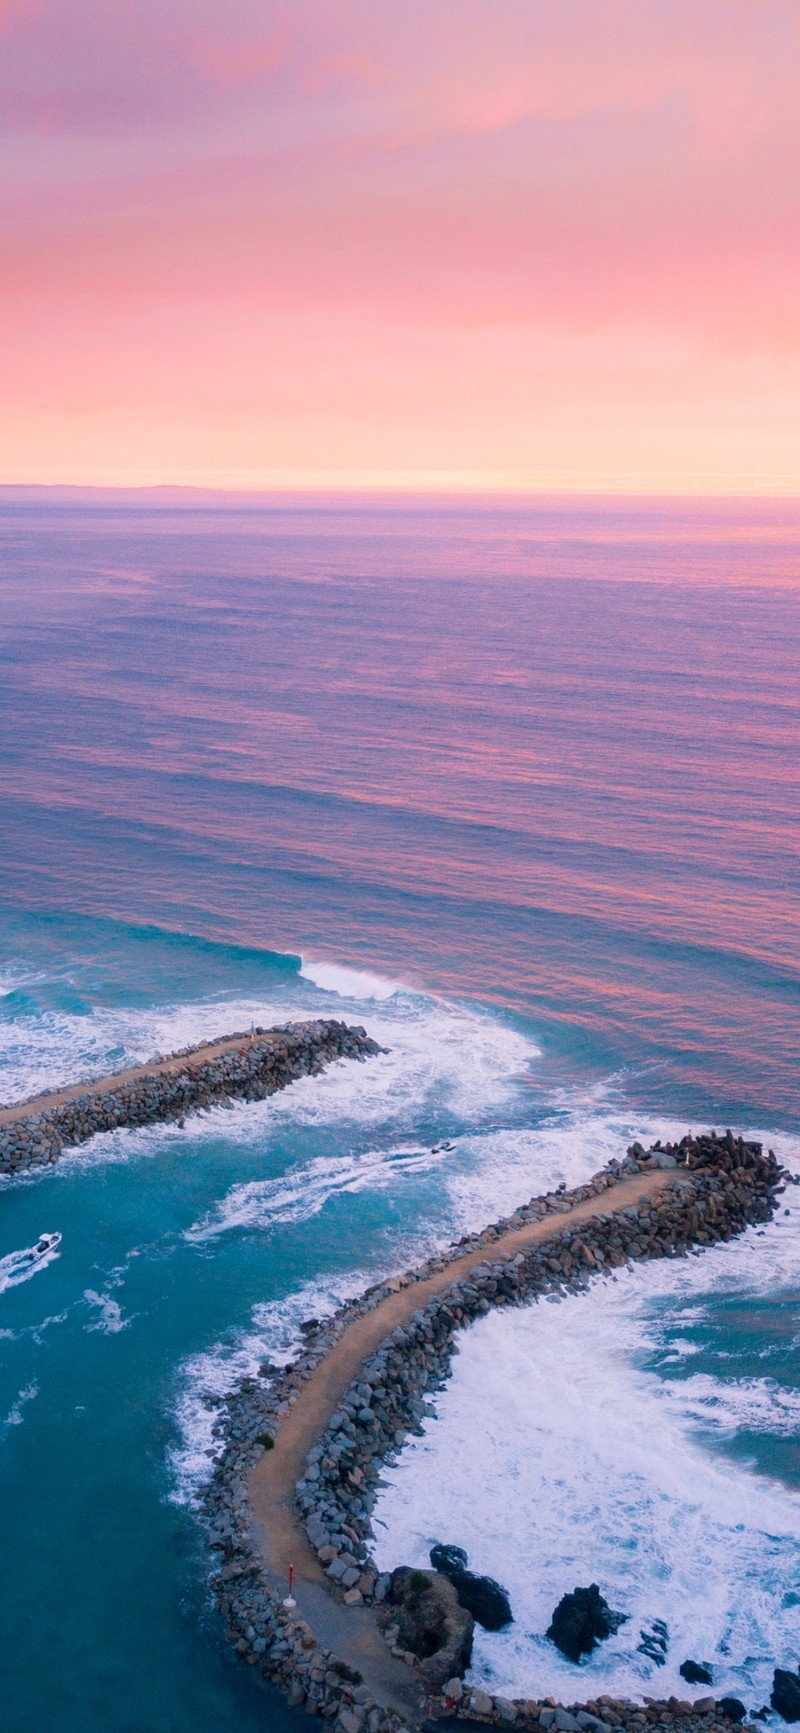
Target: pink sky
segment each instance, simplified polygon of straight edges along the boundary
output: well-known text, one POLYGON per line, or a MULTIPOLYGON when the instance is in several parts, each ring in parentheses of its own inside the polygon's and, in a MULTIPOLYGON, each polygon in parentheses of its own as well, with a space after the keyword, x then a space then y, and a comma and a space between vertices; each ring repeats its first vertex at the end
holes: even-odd
POLYGON ((800 492, 800 6, 784 0, 246 0, 0 0, 2 395, 0 481, 181 482, 228 486, 340 485, 800 492))

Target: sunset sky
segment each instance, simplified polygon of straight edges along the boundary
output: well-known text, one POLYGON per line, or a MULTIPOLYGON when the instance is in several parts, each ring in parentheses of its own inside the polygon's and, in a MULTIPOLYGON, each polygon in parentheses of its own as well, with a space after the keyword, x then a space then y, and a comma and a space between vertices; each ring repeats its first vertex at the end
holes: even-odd
POLYGON ((800 6, 786 0, 256 0, 0 0, 2 175, 0 482, 182 483, 228 486, 374 486, 800 492, 800 6))

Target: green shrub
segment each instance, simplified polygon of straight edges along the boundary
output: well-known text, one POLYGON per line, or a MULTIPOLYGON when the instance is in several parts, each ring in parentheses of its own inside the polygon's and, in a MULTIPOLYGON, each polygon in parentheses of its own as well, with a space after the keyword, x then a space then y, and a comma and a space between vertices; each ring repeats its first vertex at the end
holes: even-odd
POLYGON ((363 1682, 363 1675, 357 1670, 351 1668, 345 1663, 341 1661, 336 1661, 333 1665, 333 1669, 344 1682, 357 1686, 363 1682))

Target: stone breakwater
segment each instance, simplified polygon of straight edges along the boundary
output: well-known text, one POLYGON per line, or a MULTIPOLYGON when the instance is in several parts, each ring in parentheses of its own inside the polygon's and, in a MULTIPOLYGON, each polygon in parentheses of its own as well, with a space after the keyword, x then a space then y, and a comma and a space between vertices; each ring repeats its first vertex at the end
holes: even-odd
POLYGON ((550 1700, 508 1701, 442 1676, 435 1656, 421 1659, 398 1649, 398 1627, 386 1602, 391 1579, 379 1573, 371 1557, 371 1514, 382 1468, 419 1428, 431 1395, 448 1377, 458 1331, 496 1306, 526 1304, 548 1293, 577 1291, 603 1272, 637 1260, 672 1257, 725 1240, 771 1217, 783 1173, 773 1154, 728 1134, 684 1138, 679 1145, 632 1146, 628 1154, 573 1191, 550 1192, 414 1270, 376 1285, 326 1319, 302 1324, 303 1346, 296 1360, 281 1371, 265 1363, 257 1377, 245 1378, 222 1403, 214 1429, 222 1445, 203 1502, 211 1546, 219 1559, 211 1579, 217 1607, 240 1656, 288 1693, 289 1701, 329 1720, 335 1733, 395 1733, 400 1722, 447 1714, 487 1723, 567 1733, 611 1733, 611 1729, 710 1732, 733 1724, 715 1699, 627 1702, 604 1697, 564 1707, 550 1700), (412 1304, 402 1326, 391 1329, 367 1357, 309 1450, 293 1492, 298 1535, 304 1530, 330 1593, 339 1603, 338 1649, 321 1640, 297 1606, 284 1604, 286 1588, 266 1563, 252 1519, 251 1480, 303 1390, 350 1328, 408 1288, 412 1304), (398 1714, 389 1692, 366 1686, 358 1668, 358 1642, 347 1642, 348 1609, 354 1625, 369 1607, 384 1631, 387 1672, 404 1660, 417 1693, 412 1714, 398 1714), (439 1276, 441 1288, 425 1305, 413 1308, 413 1289, 439 1276), (631 1193, 634 1175, 639 1185, 634 1203, 614 1197, 619 1186, 631 1193), (527 1229, 538 1235, 525 1249, 512 1249, 527 1229), (468 1268, 448 1285, 448 1267, 468 1268))
POLYGON ((79 1145, 100 1132, 173 1120, 182 1121, 186 1115, 237 1100, 261 1100, 306 1075, 315 1075, 339 1057, 363 1060, 382 1051, 361 1027, 353 1027, 335 1020, 301 1022, 224 1037, 159 1058, 147 1065, 0 1109, 0 1172, 10 1173, 55 1162, 64 1148, 79 1145))

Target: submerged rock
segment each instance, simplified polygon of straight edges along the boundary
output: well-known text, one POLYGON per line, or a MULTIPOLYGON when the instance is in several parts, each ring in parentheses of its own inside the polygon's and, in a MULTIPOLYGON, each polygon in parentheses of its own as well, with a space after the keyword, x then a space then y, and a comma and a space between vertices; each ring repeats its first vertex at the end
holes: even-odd
POLYGON ((774 1673, 773 1685, 770 1700, 772 1708, 787 1722, 800 1721, 800 1673, 778 1668, 774 1673))
POLYGON ((467 1570, 468 1554, 460 1547, 437 1543, 430 1551, 430 1560, 435 1569, 447 1577, 456 1590, 460 1603, 485 1630, 497 1631, 514 1621, 507 1591, 495 1579, 467 1570))
POLYGON ((627 1620, 627 1615, 613 1611, 601 1595, 597 1584, 591 1584, 588 1588, 578 1587, 563 1596, 555 1610, 551 1624, 546 1633, 565 1657, 577 1663, 583 1655, 591 1653, 599 1642, 614 1633, 627 1620))
POLYGON ((663 1620, 657 1619, 652 1622, 650 1630, 641 1629, 640 1636, 642 1640, 638 1646, 638 1652, 644 1654, 657 1665, 661 1666, 665 1665, 669 1637, 668 1628, 663 1620))
POLYGON ((713 1684, 713 1676, 711 1668, 688 1658, 681 1665, 679 1669, 680 1674, 689 1684, 713 1684))
POLYGON ((471 1661, 474 1628, 472 1616, 460 1605, 455 1589, 446 1576, 433 1572, 426 1572, 401 1566, 392 1573, 387 1599, 388 1604, 397 1609, 398 1640, 400 1647, 414 1654, 421 1663, 420 1670, 430 1688, 440 1690, 452 1677, 462 1677, 471 1661))

